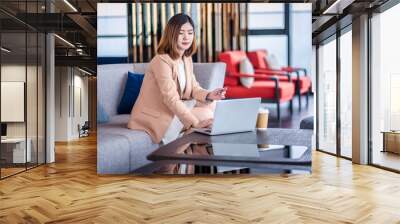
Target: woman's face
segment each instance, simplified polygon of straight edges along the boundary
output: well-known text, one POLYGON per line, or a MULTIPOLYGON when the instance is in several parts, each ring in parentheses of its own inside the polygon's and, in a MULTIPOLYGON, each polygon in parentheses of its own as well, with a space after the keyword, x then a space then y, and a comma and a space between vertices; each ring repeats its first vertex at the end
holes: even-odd
POLYGON ((190 48, 192 44, 194 35, 194 31, 192 25, 188 22, 184 24, 183 24, 180 30, 180 33, 179 33, 177 46, 179 50, 184 52, 186 50, 190 48))

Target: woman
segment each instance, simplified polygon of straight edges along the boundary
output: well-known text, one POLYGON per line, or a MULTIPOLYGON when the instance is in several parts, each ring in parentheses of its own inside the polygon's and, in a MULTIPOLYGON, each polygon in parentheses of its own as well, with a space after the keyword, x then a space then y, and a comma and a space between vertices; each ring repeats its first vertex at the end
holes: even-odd
POLYGON ((181 129, 187 130, 193 127, 198 128, 209 127, 212 123, 212 119, 202 119, 200 113, 195 113, 196 107, 192 110, 184 100, 189 100, 193 99, 204 104, 208 104, 215 100, 225 99, 226 88, 218 88, 210 92, 200 87, 193 73, 193 65, 191 57, 196 52, 196 43, 194 31, 194 24, 191 18, 184 14, 177 14, 171 18, 166 26, 157 50, 157 54, 148 65, 139 96, 132 110, 130 119, 128 123, 128 128, 133 129, 146 131, 150 136, 154 143, 167 143, 177 137, 181 129), (174 127, 181 125, 182 128, 177 131, 174 127))

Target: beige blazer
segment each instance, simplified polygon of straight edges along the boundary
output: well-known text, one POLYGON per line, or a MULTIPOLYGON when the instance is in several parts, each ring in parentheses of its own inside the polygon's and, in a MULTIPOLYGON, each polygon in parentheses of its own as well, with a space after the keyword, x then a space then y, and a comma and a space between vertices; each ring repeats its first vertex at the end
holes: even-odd
POLYGON ((133 107, 128 125, 129 129, 142 130, 148 133, 154 143, 159 143, 164 136, 175 114, 183 124, 185 129, 197 124, 200 120, 192 113, 190 109, 186 107, 182 100, 196 99, 201 102, 207 103, 206 98, 208 91, 200 87, 193 73, 193 65, 191 57, 184 57, 184 62, 186 74, 186 86, 182 94, 179 86, 178 75, 179 68, 177 60, 172 60, 168 54, 161 54, 154 57, 147 67, 142 86, 138 98, 133 107))

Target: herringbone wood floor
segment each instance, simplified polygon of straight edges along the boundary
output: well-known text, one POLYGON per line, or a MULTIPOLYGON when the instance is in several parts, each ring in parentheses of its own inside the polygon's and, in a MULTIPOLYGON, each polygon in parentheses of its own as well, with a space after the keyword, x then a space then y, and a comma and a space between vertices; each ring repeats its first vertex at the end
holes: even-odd
POLYGON ((153 177, 113 176, 97 176, 96 171, 96 139, 92 137, 67 144, 57 144, 57 163, 43 166, 4 180, 0 182, 0 223, 173 223, 382 223, 400 223, 400 175, 367 166, 352 165, 349 161, 340 159, 318 152, 314 152, 313 171, 312 175, 295 175, 283 176, 279 175, 219 177, 153 177))

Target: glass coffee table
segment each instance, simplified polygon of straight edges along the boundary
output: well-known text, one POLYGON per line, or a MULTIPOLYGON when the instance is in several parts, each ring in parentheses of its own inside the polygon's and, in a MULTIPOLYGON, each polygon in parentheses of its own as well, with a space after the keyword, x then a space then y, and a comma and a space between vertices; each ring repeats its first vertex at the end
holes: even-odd
POLYGON ((215 175, 238 174, 292 173, 309 173, 311 170, 311 143, 312 131, 308 130, 292 129, 275 129, 271 128, 265 131, 257 131, 214 136, 210 136, 197 133, 192 133, 187 135, 159 148, 148 156, 148 159, 153 162, 135 170, 133 174, 167 174, 190 175, 215 175))

